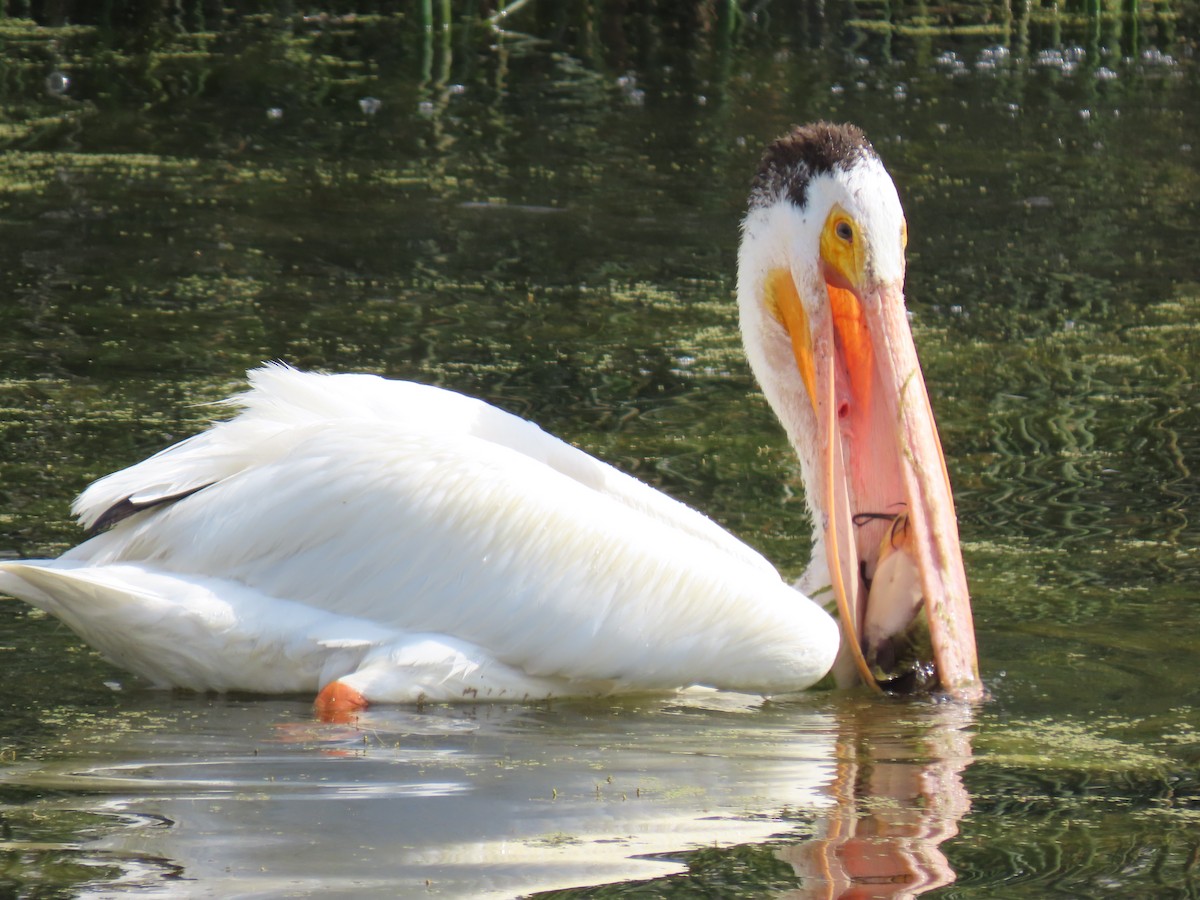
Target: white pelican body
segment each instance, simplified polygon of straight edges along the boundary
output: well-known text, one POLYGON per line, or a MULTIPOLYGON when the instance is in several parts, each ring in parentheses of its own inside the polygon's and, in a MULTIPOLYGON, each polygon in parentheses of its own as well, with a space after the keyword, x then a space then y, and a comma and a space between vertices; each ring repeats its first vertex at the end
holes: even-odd
POLYGON ((969 603, 945 465, 903 307, 905 221, 893 183, 860 130, 821 123, 796 130, 768 147, 751 196, 739 260, 739 308, 749 361, 799 455, 813 518, 815 555, 801 585, 837 600, 840 623, 781 578, 767 561, 707 518, 505 412, 449 391, 362 375, 316 375, 277 366, 254 371, 237 417, 90 486, 74 504, 82 525, 102 532, 57 559, 0 563, 0 589, 57 615, 109 659, 159 684, 218 691, 319 692, 318 706, 333 711, 379 702, 534 698, 701 685, 773 695, 808 688, 835 664, 839 683, 920 680, 968 697, 979 690, 969 603), (927 623, 933 656, 906 664, 913 622, 927 623))
POLYGON ((321 375, 272 366, 254 371, 240 416, 91 486, 74 507, 85 526, 128 497, 141 504, 206 486, 183 500, 139 513, 54 560, 0 564, 0 588, 60 617, 113 662, 161 684, 222 691, 313 692, 338 679, 373 701, 516 699, 702 684, 756 692, 802 690, 827 673, 837 649, 837 625, 824 611, 784 583, 767 561, 700 514, 504 411, 447 390, 364 375, 321 375))

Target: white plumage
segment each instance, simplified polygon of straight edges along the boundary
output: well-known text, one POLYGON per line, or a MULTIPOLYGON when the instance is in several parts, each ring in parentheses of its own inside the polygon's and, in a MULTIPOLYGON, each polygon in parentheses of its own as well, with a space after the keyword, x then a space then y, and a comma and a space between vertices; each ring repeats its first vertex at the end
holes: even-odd
POLYGON ((837 626, 823 611, 782 582, 768 562, 702 515, 510 414, 448 390, 365 375, 320 375, 274 366, 255 370, 239 416, 90 486, 74 505, 85 525, 128 496, 140 503, 209 485, 180 501, 141 512, 54 560, 0 564, 0 588, 60 617, 112 661, 161 685, 217 690, 311 692, 338 678, 375 702, 536 697, 703 684, 764 693, 804 689, 827 672, 837 647, 837 626))

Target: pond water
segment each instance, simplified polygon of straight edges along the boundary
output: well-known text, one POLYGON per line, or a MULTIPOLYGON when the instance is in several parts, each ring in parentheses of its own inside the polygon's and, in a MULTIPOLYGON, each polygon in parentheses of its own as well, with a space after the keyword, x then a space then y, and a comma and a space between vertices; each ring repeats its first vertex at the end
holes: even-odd
POLYGON ((809 552, 796 466, 741 357, 733 300, 737 226, 761 146, 795 122, 827 117, 861 124, 896 177, 910 222, 909 306, 956 493, 988 698, 974 705, 822 692, 784 703, 712 693, 525 707, 378 708, 343 726, 314 721, 309 698, 210 697, 150 691, 108 665, 54 621, 11 601, 0 602, 0 896, 464 895, 902 897, 1195 896, 1200 893, 1200 524, 1200 391, 1197 387, 1200 90, 1186 6, 1094 7, 1088 15, 1022 4, 935 11, 900 6, 760 4, 736 17, 733 5, 665 4, 638 11, 535 1, 492 27, 473 4, 425 4, 427 19, 347 3, 305 17, 284 7, 211 22, 211 4, 181 2, 148 26, 128 17, 52 28, 0 17, 0 556, 52 556, 78 540, 68 502, 87 482, 197 430, 252 364, 275 358, 318 369, 369 371, 452 386, 521 414, 710 514, 796 576, 809 552))

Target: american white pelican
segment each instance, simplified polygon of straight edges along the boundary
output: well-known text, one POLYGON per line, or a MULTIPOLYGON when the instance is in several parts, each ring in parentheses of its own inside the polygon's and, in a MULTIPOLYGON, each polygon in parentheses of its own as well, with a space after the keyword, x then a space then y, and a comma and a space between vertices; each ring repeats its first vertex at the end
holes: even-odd
POLYGON ((783 581, 768 561, 700 514, 500 409, 450 391, 363 375, 322 375, 272 365, 253 371, 236 417, 89 486, 73 505, 81 524, 98 534, 56 559, 0 563, 0 589, 56 615, 108 659, 158 685, 217 691, 318 692, 319 707, 335 710, 379 702, 520 699, 701 685, 774 695, 808 688, 835 665, 840 682, 926 682, 964 696, 979 692, 971 616, 948 477, 903 304, 905 222, 894 184, 860 129, 820 123, 796 129, 767 148, 751 192, 739 257, 738 294, 742 332, 752 368, 799 456, 814 524, 814 558, 798 586, 838 609, 842 630, 823 608, 783 581), (905 647, 924 622, 929 636, 905 647))

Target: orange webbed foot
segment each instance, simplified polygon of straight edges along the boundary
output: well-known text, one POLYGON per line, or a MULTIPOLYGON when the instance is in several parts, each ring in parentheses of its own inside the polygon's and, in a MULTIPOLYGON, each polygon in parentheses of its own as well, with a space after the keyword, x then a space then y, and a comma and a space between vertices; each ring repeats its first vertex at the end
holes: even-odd
POLYGON ((366 708, 369 704, 365 697, 356 689, 340 681, 335 680, 326 685, 315 698, 314 709, 317 716, 321 721, 331 723, 346 723, 352 721, 356 713, 366 708))

